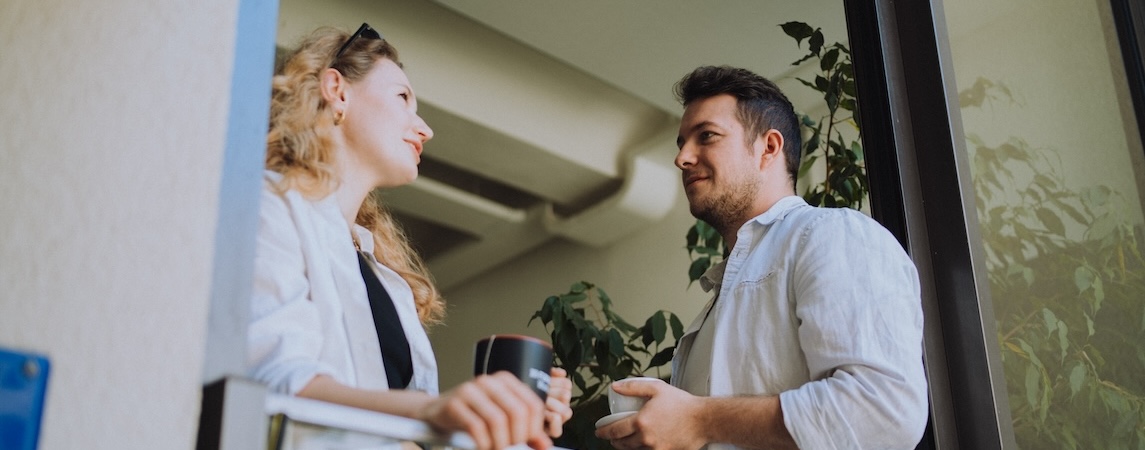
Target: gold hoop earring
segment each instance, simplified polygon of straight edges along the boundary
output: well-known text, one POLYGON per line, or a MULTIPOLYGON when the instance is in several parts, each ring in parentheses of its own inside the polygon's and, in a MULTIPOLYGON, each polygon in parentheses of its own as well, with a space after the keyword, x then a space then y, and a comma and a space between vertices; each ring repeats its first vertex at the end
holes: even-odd
POLYGON ((335 112, 334 123, 335 126, 338 126, 344 120, 345 116, 345 112, 344 110, 340 110, 335 112))

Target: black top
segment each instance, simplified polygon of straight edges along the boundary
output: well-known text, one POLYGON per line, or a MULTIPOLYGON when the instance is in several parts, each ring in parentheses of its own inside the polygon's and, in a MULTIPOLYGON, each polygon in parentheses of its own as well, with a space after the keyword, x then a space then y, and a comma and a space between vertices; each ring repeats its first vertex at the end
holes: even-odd
POLYGON ((359 258, 360 268, 367 288, 368 296, 388 382, 390 389, 404 389, 408 387, 413 374, 412 358, 410 348, 397 312, 392 300, 374 272, 370 258, 360 251, 359 258))

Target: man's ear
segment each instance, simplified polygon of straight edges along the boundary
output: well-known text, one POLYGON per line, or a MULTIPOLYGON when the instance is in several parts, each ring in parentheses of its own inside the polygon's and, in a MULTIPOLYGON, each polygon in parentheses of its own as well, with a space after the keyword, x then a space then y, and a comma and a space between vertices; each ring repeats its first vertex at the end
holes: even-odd
POLYGON ((320 75, 320 92, 326 102, 336 109, 343 109, 346 101, 346 89, 348 82, 338 70, 331 68, 326 68, 320 75))
POLYGON ((756 140, 756 145, 760 152, 760 169, 774 161, 780 161, 786 167, 785 156, 783 151, 784 143, 784 139, 782 133, 775 129, 768 129, 760 138, 756 140))

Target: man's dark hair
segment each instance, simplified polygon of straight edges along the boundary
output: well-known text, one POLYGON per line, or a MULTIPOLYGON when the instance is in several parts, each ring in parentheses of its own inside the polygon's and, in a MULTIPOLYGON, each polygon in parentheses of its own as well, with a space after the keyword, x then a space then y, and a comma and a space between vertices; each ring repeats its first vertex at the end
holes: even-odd
POLYGON ((726 66, 702 66, 682 78, 673 88, 677 99, 686 107, 693 101, 727 93, 737 98, 737 117, 745 129, 746 146, 750 144, 769 129, 776 129, 782 134, 785 143, 783 149, 788 172, 793 185, 797 178, 801 154, 801 137, 798 120, 791 103, 773 82, 748 70, 726 66))

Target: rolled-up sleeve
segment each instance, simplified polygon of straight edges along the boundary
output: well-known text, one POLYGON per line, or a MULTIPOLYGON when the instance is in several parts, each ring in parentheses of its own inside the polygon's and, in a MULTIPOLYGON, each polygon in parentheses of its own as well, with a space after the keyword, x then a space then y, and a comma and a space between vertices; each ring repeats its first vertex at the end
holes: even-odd
POLYGON ((800 237, 800 252, 795 264, 796 311, 799 340, 813 381, 779 395, 785 424, 801 448, 827 449, 846 448, 914 448, 921 436, 927 420, 928 400, 922 357, 922 316, 919 284, 915 267, 896 240, 878 224, 856 214, 828 214, 813 222, 800 237))
POLYGON ((299 234, 290 212, 288 204, 268 187, 264 187, 261 201, 250 315, 248 328, 247 367, 249 376, 265 384, 274 392, 296 394, 318 374, 332 372, 331 368, 323 366, 319 357, 323 343, 322 327, 319 312, 310 298, 310 289, 299 234))

